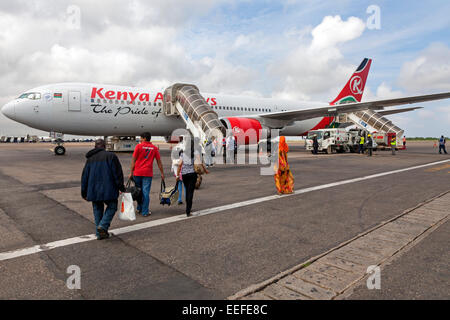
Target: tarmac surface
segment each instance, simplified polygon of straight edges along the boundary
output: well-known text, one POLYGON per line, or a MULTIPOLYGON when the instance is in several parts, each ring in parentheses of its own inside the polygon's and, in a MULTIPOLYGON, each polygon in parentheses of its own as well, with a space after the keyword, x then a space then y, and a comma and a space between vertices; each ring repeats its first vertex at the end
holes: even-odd
MULTIPOLYGON (((428 199, 450 190, 450 162, 431 166, 262 202, 121 234, 104 241, 90 241, 62 246, 51 250, 0 261, 0 299, 223 299, 253 284, 258 283, 313 257, 428 199), (81 290, 71 290, 66 287, 67 268, 73 264, 81 269, 81 290)), ((95 230, 91 205, 80 197, 80 179, 86 152, 92 148, 92 144, 68 143, 66 156, 58 157, 49 151, 51 144, 0 144, 0 254, 68 238, 93 234, 95 230)), ((431 142, 408 142, 408 148, 394 156, 388 151, 376 151, 373 157, 355 154, 310 155, 299 143, 290 143, 289 163, 295 179, 295 190, 450 159, 449 155, 439 155, 431 142)), ((449 298, 448 222, 389 266, 383 272, 381 290, 368 290, 364 287, 357 288, 350 299, 372 299, 449 298), (412 280, 406 284, 405 277, 412 280)), ((203 178, 201 189, 195 191, 193 211, 197 211, 269 196, 276 194, 273 176, 260 175, 260 165, 216 165, 203 178)), ((115 217, 111 229, 183 215, 185 206, 161 207, 158 200, 160 177, 156 164, 151 193, 151 217, 138 216, 135 222, 124 222, 115 217)), ((155 142, 160 147, 168 184, 174 184, 170 171, 169 145, 155 142)), ((129 173, 131 153, 118 154, 126 177, 129 173)))

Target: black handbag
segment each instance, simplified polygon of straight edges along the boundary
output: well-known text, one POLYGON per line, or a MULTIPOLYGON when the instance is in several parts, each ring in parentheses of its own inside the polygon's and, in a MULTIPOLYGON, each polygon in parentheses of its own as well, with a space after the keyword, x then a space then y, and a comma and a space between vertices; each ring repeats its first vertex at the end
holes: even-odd
POLYGON ((138 202, 138 203, 142 202, 143 196, 142 189, 136 186, 136 184, 133 178, 130 178, 127 182, 126 187, 125 185, 127 194, 128 193, 131 193, 132 197, 133 200, 138 202))

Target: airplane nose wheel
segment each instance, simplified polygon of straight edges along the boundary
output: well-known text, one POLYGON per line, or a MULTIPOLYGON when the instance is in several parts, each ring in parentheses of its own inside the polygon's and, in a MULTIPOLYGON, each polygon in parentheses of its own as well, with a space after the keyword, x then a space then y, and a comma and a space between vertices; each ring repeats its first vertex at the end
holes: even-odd
POLYGON ((54 151, 55 155, 60 156, 64 155, 66 151, 66 149, 62 146, 56 146, 54 149, 54 151))

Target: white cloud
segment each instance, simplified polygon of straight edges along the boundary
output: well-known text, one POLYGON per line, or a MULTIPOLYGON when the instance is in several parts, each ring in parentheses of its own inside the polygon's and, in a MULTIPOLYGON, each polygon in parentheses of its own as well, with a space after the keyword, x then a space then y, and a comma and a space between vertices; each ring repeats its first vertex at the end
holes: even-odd
POLYGON ((342 21, 341 17, 339 15, 335 16, 326 16, 320 24, 312 30, 313 40, 311 44, 310 50, 315 51, 325 50, 336 47, 337 45, 360 37, 365 28, 365 23, 361 19, 354 17, 349 17, 346 21, 342 21))
POLYGON ((233 48, 236 49, 240 48, 240 47, 248 45, 250 42, 250 38, 248 36, 240 34, 236 39, 233 45, 233 48))
POLYGON ((408 91, 415 92, 426 92, 432 90, 437 90, 450 91, 450 48, 442 43, 434 43, 420 53, 418 57, 412 61, 406 62, 403 65, 398 80, 399 84, 408 91))
POLYGON ((362 101, 369 101, 386 99, 390 99, 399 98, 405 96, 402 92, 398 90, 394 90, 388 85, 384 82, 383 82, 377 87, 375 95, 372 91, 371 91, 369 87, 366 87, 364 91, 364 95, 362 99, 362 101))
POLYGON ((447 125, 450 125, 450 106, 444 106, 442 107, 438 107, 437 110, 437 116, 440 118, 444 119, 445 122, 446 120, 447 125))
MULTIPOLYGON (((298 6, 301 17, 312 16, 306 24, 300 19, 285 21, 274 19, 268 9, 261 5, 263 14, 243 12, 231 17, 235 9, 240 9, 237 1, 217 0, 194 0, 189 2, 178 0, 158 0, 152 1, 132 0, 126 4, 119 0, 66 0, 56 1, 34 0, 0 1, 0 105, 30 88, 47 83, 69 81, 97 82, 154 88, 159 90, 177 82, 189 82, 197 84, 201 91, 306 100, 311 99, 332 100, 342 88, 360 61, 346 61, 343 53, 357 46, 356 56, 368 47, 362 44, 365 22, 361 19, 353 17, 344 19, 339 16, 327 16, 317 25, 306 25, 319 17, 316 12, 329 12, 330 10, 311 0, 285 0, 283 11, 286 17, 298 6), (67 20, 71 16, 66 10, 70 4, 81 8, 81 22, 79 30, 68 29, 67 20), (233 10, 223 9, 222 2, 233 10)), ((401 79, 403 92, 425 88, 449 90, 449 48, 438 44, 429 47, 403 67, 401 79)), ((387 77, 386 83, 378 84, 373 93, 366 87, 365 100, 371 100, 403 96, 402 92, 392 88, 387 77)), ((441 114, 440 123, 448 124, 448 108, 432 110, 441 114)), ((13 127, 14 122, 4 119, 0 114, 0 130, 13 127)), ((399 115, 407 125, 406 115, 399 115)), ((419 116, 410 116, 417 120, 419 116)))
POLYGON ((351 17, 344 21, 338 16, 326 16, 319 25, 312 29, 311 33, 312 39, 310 43, 306 44, 302 43, 283 59, 269 66, 269 72, 280 77, 280 88, 274 92, 273 96, 281 98, 298 99, 307 99, 312 95, 323 94, 327 94, 327 98, 331 100, 339 91, 344 85, 346 80, 352 73, 355 69, 355 65, 350 65, 343 61, 343 57, 340 49, 340 45, 360 37, 365 28, 365 22, 358 18, 351 17))

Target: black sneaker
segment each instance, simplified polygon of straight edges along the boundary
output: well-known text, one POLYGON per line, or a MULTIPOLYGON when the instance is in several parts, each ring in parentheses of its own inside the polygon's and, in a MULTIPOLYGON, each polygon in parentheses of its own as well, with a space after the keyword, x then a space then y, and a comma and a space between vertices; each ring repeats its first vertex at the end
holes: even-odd
POLYGON ((178 205, 182 205, 183 203, 184 202, 180 201, 179 200, 178 205))
POLYGON ((109 238, 110 236, 107 230, 104 229, 100 227, 97 228, 97 229, 99 233, 99 236, 96 238, 99 240, 101 240, 109 238))

